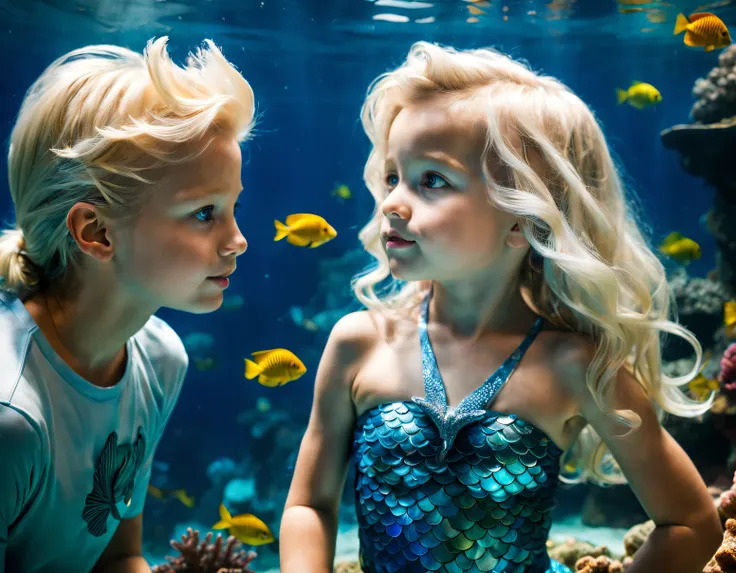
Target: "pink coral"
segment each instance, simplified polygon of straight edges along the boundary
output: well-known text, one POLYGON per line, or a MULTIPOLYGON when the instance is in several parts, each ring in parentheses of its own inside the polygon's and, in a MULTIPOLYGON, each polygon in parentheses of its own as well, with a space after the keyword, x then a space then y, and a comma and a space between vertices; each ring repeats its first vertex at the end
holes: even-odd
POLYGON ((721 370, 718 379, 722 390, 736 392, 736 343, 732 343, 725 351, 721 360, 720 365, 721 370))
POLYGON ((188 527, 187 534, 181 536, 181 542, 172 540, 171 545, 181 553, 179 557, 167 557, 168 563, 153 567, 153 573, 178 573, 182 572, 195 573, 254 573, 247 566, 258 555, 254 552, 247 552, 240 549, 241 543, 231 536, 224 541, 221 533, 217 535, 214 544, 209 544, 213 534, 209 532, 200 544, 199 531, 188 527))

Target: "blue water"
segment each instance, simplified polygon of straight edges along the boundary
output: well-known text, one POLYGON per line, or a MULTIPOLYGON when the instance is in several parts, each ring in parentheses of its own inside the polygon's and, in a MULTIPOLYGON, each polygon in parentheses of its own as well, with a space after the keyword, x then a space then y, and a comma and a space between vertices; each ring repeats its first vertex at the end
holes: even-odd
MULTIPOLYGON (((704 256, 688 268, 691 274, 703 276, 714 267, 715 242, 698 220, 712 204, 713 190, 681 170, 676 153, 662 147, 660 131, 689 119, 692 83, 716 65, 719 52, 688 49, 672 31, 677 10, 662 2, 667 21, 651 24, 642 13, 619 13, 623 6, 612 0, 578 0, 562 10, 551 10, 544 1, 494 1, 477 23, 468 23, 467 3, 460 0, 429 0, 431 6, 417 9, 395 8, 364 0, 47 0, 0 0, 0 52, 3 56, 0 98, 0 130, 5 144, 25 90, 53 59, 72 49, 92 43, 120 44, 141 52, 149 38, 168 34, 170 54, 179 62, 206 38, 214 40, 254 87, 260 117, 256 137, 244 147, 243 187, 238 221, 250 245, 227 294, 243 297, 243 307, 197 316, 163 310, 160 314, 183 336, 208 332, 215 340, 206 353, 218 362, 209 371, 192 368, 157 454, 162 464, 154 473, 154 484, 187 490, 196 500, 192 510, 173 500, 165 503, 149 497, 145 514, 146 555, 159 560, 168 551, 168 539, 188 523, 207 528, 217 520, 218 494, 206 472, 215 459, 226 457, 243 466, 232 475, 256 480, 256 498, 266 501, 243 503, 242 510, 259 510, 275 532, 288 483, 287 457, 296 446, 309 414, 314 375, 330 326, 314 333, 295 324, 288 311, 293 306, 305 307, 309 312, 348 309, 351 302, 345 291, 351 273, 362 268, 357 232, 373 211, 373 200, 363 186, 361 175, 369 147, 357 117, 367 86, 375 76, 400 64, 413 41, 428 40, 463 48, 492 46, 529 61, 534 69, 560 78, 589 103, 599 118, 650 226, 654 243, 675 229, 699 242, 704 256), (275 347, 288 347, 303 359, 309 371, 301 380, 274 390, 243 378, 243 358, 255 351, 275 347), (297 212, 319 212, 338 230, 338 238, 317 249, 301 249, 273 239, 273 220, 297 212), (640 111, 616 103, 615 88, 627 88, 633 79, 657 85, 664 99, 658 106, 640 111), (350 255, 340 283, 326 284, 320 266, 350 255), (343 203, 330 194, 336 183, 348 184, 354 197, 343 203), (258 397, 267 397, 272 407, 268 413, 242 414, 255 408, 258 397), (380 12, 408 16, 404 24, 372 19, 380 12), (422 24, 414 21, 430 17, 435 22, 422 24), (260 435, 267 420, 277 420, 260 435)), ((0 163, 0 218, 12 218, 5 162, 0 163)), ((274 548, 263 547, 254 566, 259 571, 277 564, 274 548)), ((736 23, 736 7, 727 5, 714 9, 726 23, 736 23)), ((677 8, 692 13, 700 3, 681 0, 677 8)), ((576 505, 571 501, 561 504, 569 514, 576 505)))

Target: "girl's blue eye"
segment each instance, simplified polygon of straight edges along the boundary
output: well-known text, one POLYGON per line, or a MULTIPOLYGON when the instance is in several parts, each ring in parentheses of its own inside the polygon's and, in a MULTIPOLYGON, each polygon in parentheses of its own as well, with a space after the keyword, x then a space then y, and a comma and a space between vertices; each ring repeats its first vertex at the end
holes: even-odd
POLYGON ((423 186, 432 189, 439 189, 451 186, 444 178, 437 174, 433 173, 427 173, 425 176, 423 186))
POLYGON ((204 222, 208 222, 213 220, 212 214, 214 209, 214 205, 210 205, 198 211, 194 215, 199 221, 204 222))
POLYGON ((386 184, 390 187, 394 187, 399 184, 399 179, 397 175, 395 174, 389 174, 386 178, 386 184))

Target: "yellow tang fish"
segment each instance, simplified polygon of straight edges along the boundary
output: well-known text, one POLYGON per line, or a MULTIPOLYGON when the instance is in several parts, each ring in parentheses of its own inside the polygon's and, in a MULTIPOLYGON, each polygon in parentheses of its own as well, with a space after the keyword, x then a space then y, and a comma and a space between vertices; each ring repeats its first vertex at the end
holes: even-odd
POLYGON ((704 357, 702 363, 697 375, 688 384, 688 388, 696 399, 701 402, 708 398, 712 390, 718 392, 720 389, 720 385, 717 379, 709 379, 704 376, 702 372, 710 360, 711 355, 710 350, 704 354, 704 357))
POLYGON ((655 105, 663 100, 659 91, 651 84, 643 82, 633 81, 628 90, 618 89, 616 91, 618 99, 618 105, 627 102, 637 109, 642 109, 649 106, 655 105))
POLYGON ((306 367, 298 357, 288 350, 281 348, 256 352, 252 353, 254 361, 245 358, 245 377, 250 380, 258 376, 258 382, 263 385, 269 387, 279 386, 295 380, 302 376, 306 371, 306 367))
POLYGON ((660 252, 671 257, 679 262, 683 264, 687 264, 694 260, 699 259, 702 254, 700 246, 694 241, 684 236, 678 232, 672 232, 664 239, 660 247, 660 252))
POLYGON ((726 328, 726 334, 728 338, 736 338, 736 301, 727 301, 724 306, 724 324, 726 328))
POLYGON ((731 44, 731 40, 729 30, 719 17, 709 12, 698 12, 690 15, 689 19, 682 13, 678 14, 674 30, 675 35, 685 32, 684 42, 687 46, 696 47, 704 47, 706 51, 724 48, 731 44))
POLYGON ((286 237, 289 243, 298 246, 308 246, 312 248, 318 247, 334 238, 337 234, 336 230, 323 218, 317 215, 303 213, 305 214, 292 214, 287 217, 285 225, 279 221, 275 220, 276 233, 274 241, 278 241, 286 237))
POLYGON ((272 543, 275 539, 267 525, 253 514, 244 514, 232 517, 224 505, 220 503, 220 521, 213 525, 212 529, 229 529, 229 533, 246 545, 257 546, 272 543))
POLYGON ((177 499, 188 508, 194 508, 194 498, 186 493, 186 491, 182 489, 170 490, 164 490, 149 484, 147 488, 149 495, 164 502, 168 502, 168 497, 173 497, 177 499))
POLYGON ((340 184, 332 191, 332 195, 337 197, 343 200, 348 200, 352 198, 352 193, 349 187, 344 184, 340 184))

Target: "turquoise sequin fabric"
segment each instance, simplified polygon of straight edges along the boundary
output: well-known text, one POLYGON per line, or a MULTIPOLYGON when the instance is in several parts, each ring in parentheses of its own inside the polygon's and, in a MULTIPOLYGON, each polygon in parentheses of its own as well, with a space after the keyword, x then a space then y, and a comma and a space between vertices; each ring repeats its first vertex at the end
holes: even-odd
POLYGON ((493 375, 455 408, 448 407, 445 390, 427 332, 427 315, 431 291, 424 301, 419 323, 425 391, 425 398, 380 404, 359 416, 354 436, 353 457, 355 465, 356 509, 359 527, 361 565, 365 573, 463 572, 522 573, 571 573, 570 569, 548 557, 546 548, 562 450, 542 431, 514 415, 486 409, 506 381, 541 328, 541 316, 522 343, 493 375))

